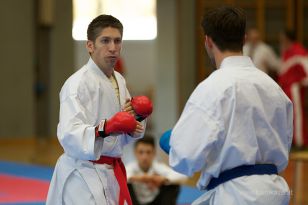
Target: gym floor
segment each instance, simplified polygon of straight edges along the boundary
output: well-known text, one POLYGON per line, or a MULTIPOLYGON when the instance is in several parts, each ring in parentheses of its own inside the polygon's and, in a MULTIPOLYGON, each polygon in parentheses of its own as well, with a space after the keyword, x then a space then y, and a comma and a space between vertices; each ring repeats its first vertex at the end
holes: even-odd
MULTIPOLYGON (((56 139, 31 139, 0 139, 0 205, 8 204, 29 205, 40 205, 45 203, 43 201, 46 196, 50 178, 51 178, 52 171, 57 159, 63 152, 61 147, 56 139), (32 189, 27 189, 30 185, 32 189), (39 203, 34 203, 35 201, 39 203)), ((308 195, 304 193, 308 188, 308 151, 293 150, 290 156, 290 163, 284 173, 282 173, 289 185, 291 190, 291 200, 290 205, 301 205, 308 204, 308 195)), ((194 197, 198 197, 201 193, 192 186, 191 185, 195 183, 196 177, 191 179, 190 180, 188 186, 185 186, 179 198, 179 204, 189 204, 194 197)))

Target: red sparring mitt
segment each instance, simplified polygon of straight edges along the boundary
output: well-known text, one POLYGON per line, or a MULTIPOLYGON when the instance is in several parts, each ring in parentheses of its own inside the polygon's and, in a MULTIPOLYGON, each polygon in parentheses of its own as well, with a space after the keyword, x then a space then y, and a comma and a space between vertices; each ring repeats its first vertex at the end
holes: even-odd
POLYGON ((117 112, 113 117, 108 120, 105 121, 104 129, 104 133, 107 135, 109 135, 112 133, 132 133, 135 131, 137 124, 137 123, 135 119, 132 115, 127 112, 117 112))
POLYGON ((134 111, 136 114, 136 119, 137 121, 141 121, 148 117, 152 112, 153 110, 153 106, 151 101, 148 97, 144 96, 136 96, 131 99, 131 103, 134 111))

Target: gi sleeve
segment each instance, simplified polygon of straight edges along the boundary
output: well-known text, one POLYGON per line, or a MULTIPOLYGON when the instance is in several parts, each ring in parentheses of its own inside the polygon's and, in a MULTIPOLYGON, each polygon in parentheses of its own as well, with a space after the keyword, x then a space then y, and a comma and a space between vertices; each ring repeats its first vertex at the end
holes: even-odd
POLYGON ((68 96, 60 102, 60 120, 58 126, 58 137, 61 144, 67 154, 75 158, 85 160, 94 160, 100 157, 100 151, 103 145, 103 139, 95 137, 95 128, 93 116, 90 111, 85 108, 80 101, 77 95, 68 96))
POLYGON ((169 157, 169 163, 172 168, 176 171, 186 175, 191 176, 196 172, 201 170, 205 166, 210 166, 216 159, 222 146, 223 140, 223 129, 219 126, 219 122, 210 115, 204 109, 199 107, 191 102, 188 102, 179 120, 176 125, 172 131, 170 142, 171 147, 169 157))
POLYGON ((265 60, 266 66, 275 71, 278 71, 279 70, 281 66, 281 62, 279 58, 276 55, 273 50, 269 47, 265 52, 264 55, 266 56, 265 60))
POLYGON ((156 169, 158 173, 156 174, 166 177, 168 179, 169 183, 174 184, 182 183, 183 182, 188 179, 187 176, 181 174, 173 170, 168 166, 162 163, 158 163, 154 165, 158 166, 157 167, 157 169, 156 169))

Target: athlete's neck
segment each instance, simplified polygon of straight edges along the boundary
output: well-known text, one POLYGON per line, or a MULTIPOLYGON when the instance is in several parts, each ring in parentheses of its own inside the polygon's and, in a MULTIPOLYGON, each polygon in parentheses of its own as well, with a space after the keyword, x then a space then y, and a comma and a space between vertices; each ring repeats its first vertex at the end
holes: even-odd
POLYGON ((105 75, 109 78, 113 76, 112 75, 114 74, 114 69, 112 68, 106 69, 100 68, 105 75))
POLYGON ((217 68, 218 69, 219 69, 222 62, 225 58, 233 56, 243 56, 243 55, 242 51, 226 51, 222 52, 216 52, 214 55, 217 68))

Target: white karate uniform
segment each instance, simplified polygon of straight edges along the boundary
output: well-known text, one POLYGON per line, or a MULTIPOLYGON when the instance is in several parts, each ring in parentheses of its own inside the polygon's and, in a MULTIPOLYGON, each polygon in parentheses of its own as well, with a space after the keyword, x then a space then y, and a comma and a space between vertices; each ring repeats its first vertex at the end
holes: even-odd
MULTIPOLYGON (((267 164, 273 164, 277 166, 278 172, 282 172, 287 166, 293 131, 293 111, 291 102, 281 89, 268 75, 256 68, 249 57, 243 56, 233 56, 224 59, 219 69, 212 73, 209 77, 199 84, 190 97, 180 118, 172 131, 170 142, 171 147, 169 158, 169 163, 176 171, 190 176, 197 171, 202 171, 197 185, 201 189, 205 189, 212 177, 218 177, 221 172, 242 165, 267 164)), ((277 175, 253 175, 236 178, 220 185, 202 195, 194 204, 202 204, 219 205, 223 204, 234 205, 244 205, 248 204, 261 205, 267 204, 274 205, 287 205, 289 200, 289 187, 283 178, 277 175)))
MULTIPOLYGON (((187 176, 181 174, 176 172, 166 165, 162 163, 154 161, 152 164, 151 168, 145 173, 140 167, 137 162, 133 162, 127 165, 126 168, 127 174, 127 178, 129 179, 133 176, 148 174, 149 175, 158 175, 163 176, 168 179, 169 183, 172 184, 178 184, 183 182, 187 180, 187 176)), ((150 189, 145 183, 137 182, 133 182, 132 185, 134 189, 134 191, 138 200, 141 204, 146 204, 151 202, 156 198, 159 193, 159 189, 158 188, 154 189, 150 189)))
MULTIPOLYGON (((112 83, 108 78, 90 58, 88 63, 70 77, 65 83, 60 92, 60 119, 57 132, 58 138, 64 150, 64 154, 58 159, 49 189, 47 200, 47 205, 74 204, 74 205, 83 204, 117 205, 119 197, 119 188, 118 183, 115 177, 112 165, 102 164, 95 164, 88 160, 95 160, 99 159, 101 155, 115 157, 121 157, 123 147, 134 140, 143 136, 143 133, 136 136, 131 136, 124 134, 109 136, 105 138, 95 137, 95 126, 99 124, 102 120, 110 118, 122 109, 126 99, 130 97, 124 78, 117 72, 114 73, 118 84, 120 97, 118 98, 112 83)), ((146 122, 143 122, 144 127, 146 122)))

